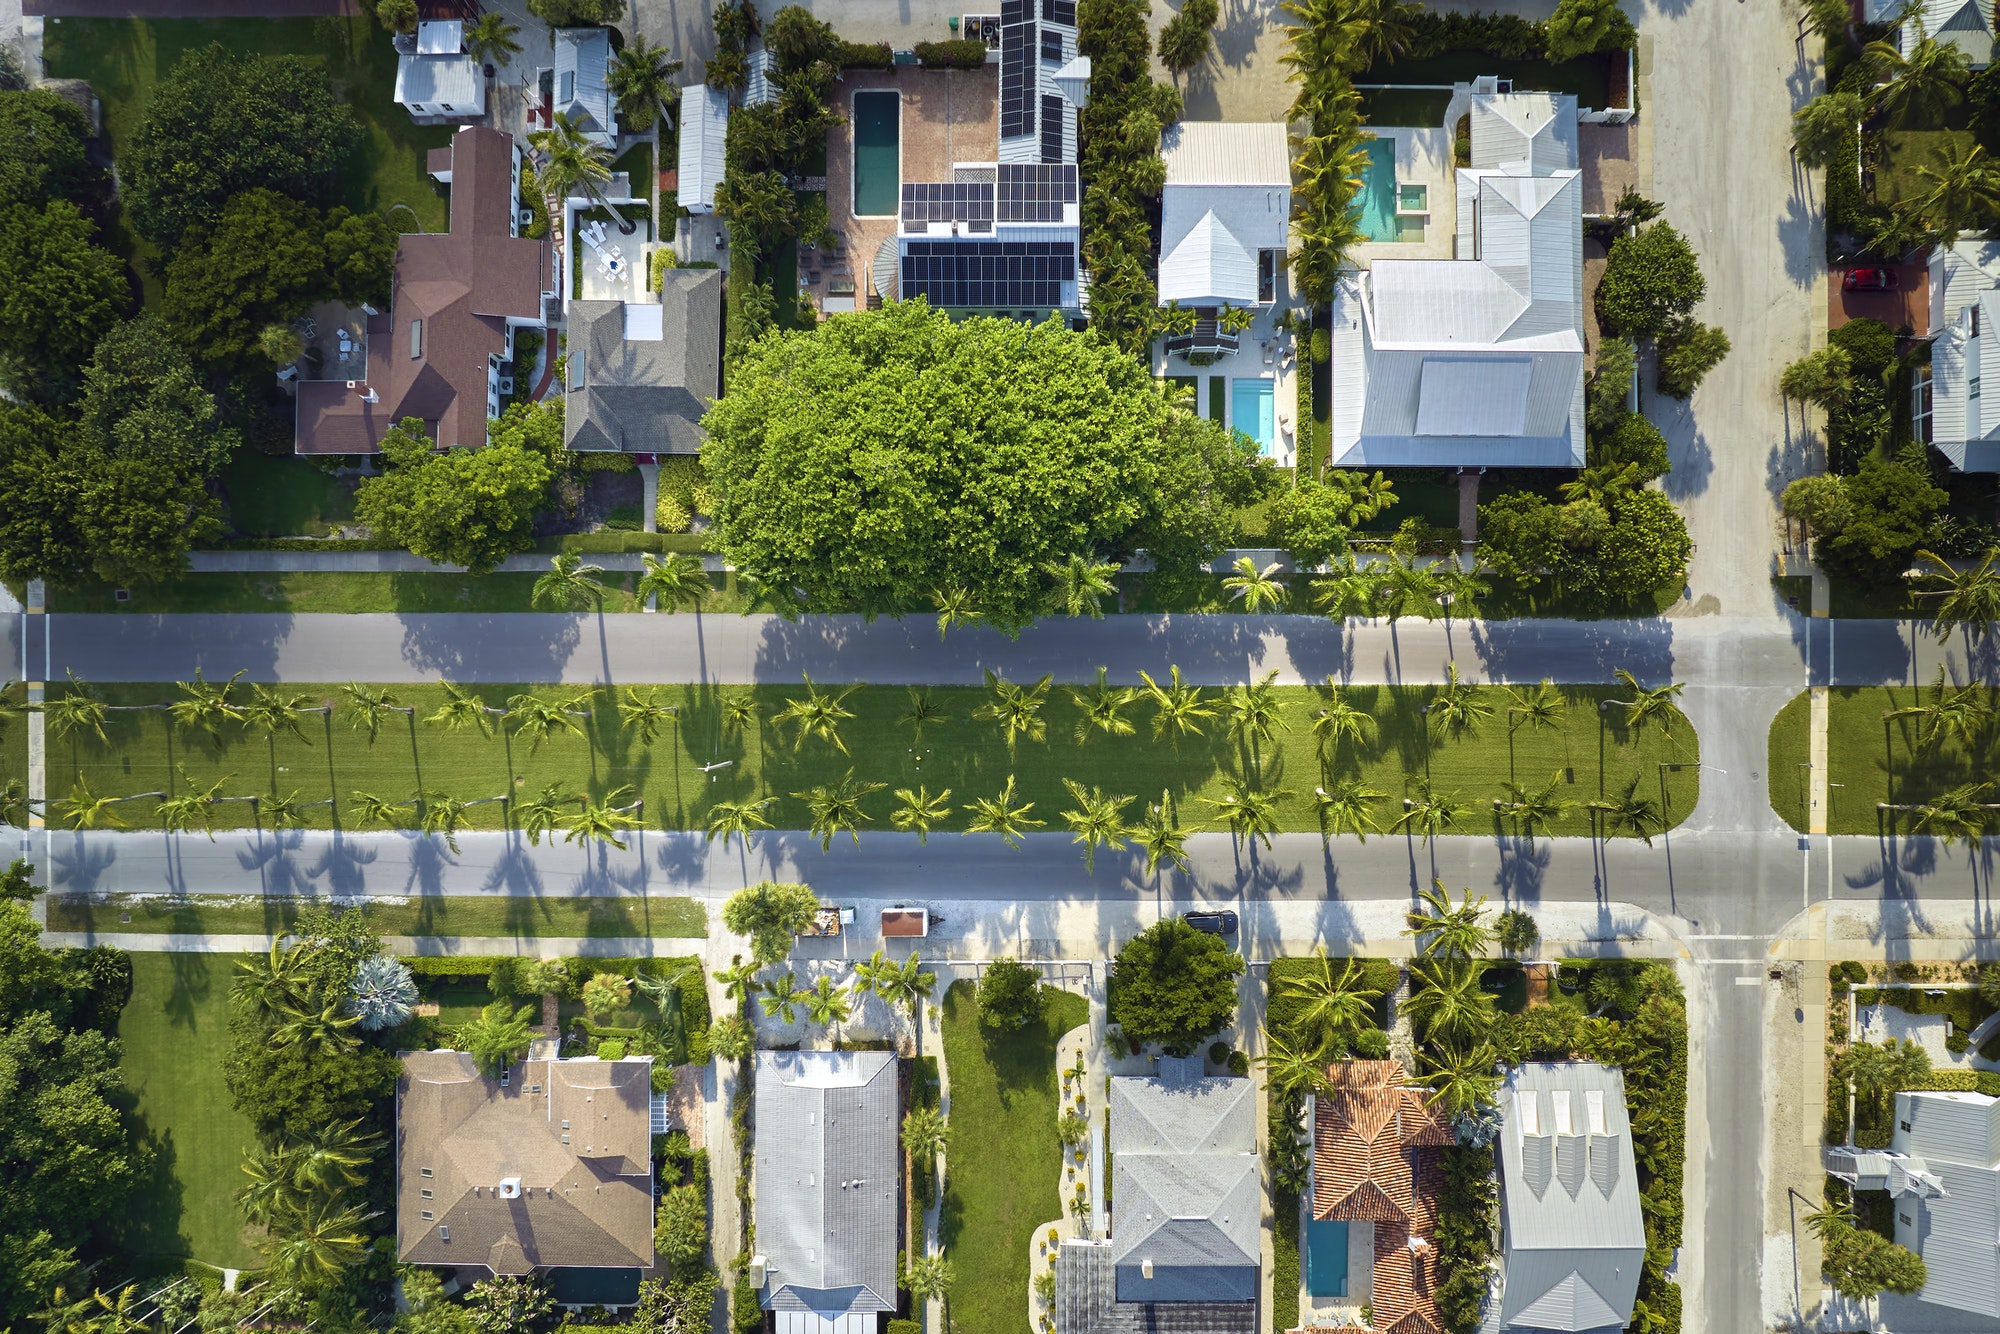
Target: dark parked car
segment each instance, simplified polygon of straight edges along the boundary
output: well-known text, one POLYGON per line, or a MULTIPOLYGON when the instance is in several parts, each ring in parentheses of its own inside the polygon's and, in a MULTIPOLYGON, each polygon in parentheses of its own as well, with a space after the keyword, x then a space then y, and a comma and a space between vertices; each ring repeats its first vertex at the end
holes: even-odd
POLYGON ((1895 290, 1898 286, 1898 277, 1893 269, 1878 267, 1860 267, 1847 269, 1843 275, 1842 286, 1844 291, 1884 291, 1895 290))
POLYGON ((1198 931, 1220 935, 1235 935, 1239 925, 1238 914, 1232 910, 1200 910, 1184 913, 1184 920, 1198 931))

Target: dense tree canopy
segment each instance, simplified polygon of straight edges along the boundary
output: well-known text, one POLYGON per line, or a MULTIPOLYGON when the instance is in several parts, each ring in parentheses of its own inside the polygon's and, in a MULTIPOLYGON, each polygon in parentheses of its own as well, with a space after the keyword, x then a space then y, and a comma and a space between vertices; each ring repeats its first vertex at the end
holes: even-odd
POLYGON ((96 227, 72 202, 58 200, 38 208, 23 204, 0 210, 0 386, 13 396, 57 406, 67 402, 75 387, 77 373, 102 334, 119 318, 129 301, 129 289, 122 260, 96 243, 96 227))
POLYGON ((1230 507, 1256 496, 1269 474, 1211 423, 1168 409, 1142 365, 1092 335, 983 317, 956 322, 918 302, 907 302, 758 343, 745 351, 727 394, 707 414, 704 462, 718 494, 722 545, 734 563, 777 585, 799 589, 813 608, 902 613, 930 607, 936 598, 971 590, 981 615, 1002 626, 1018 626, 1035 617, 1047 598, 1048 567, 1076 554, 1119 554, 1144 546, 1165 564, 1210 556, 1230 535, 1230 507))
POLYGON ((1661 333, 1675 316, 1688 316, 1705 295, 1706 287, 1697 257, 1684 237, 1668 223, 1660 222, 1614 241, 1596 299, 1600 321, 1613 336, 1648 337, 1661 333))
POLYGON ((294 55, 235 54, 218 43, 183 55, 155 90, 119 164, 128 215, 141 237, 170 248, 192 229, 217 221, 227 200, 248 189, 269 189, 318 206, 328 202, 338 173, 360 140, 359 123, 331 88, 320 65, 294 55))
POLYGON ((494 442, 483 448, 437 450, 418 420, 411 419, 390 430, 381 445, 386 474, 363 481, 356 496, 356 515, 378 535, 435 562, 462 565, 476 573, 487 573, 506 556, 533 546, 532 518, 541 507, 553 472, 545 455, 519 445, 494 442))
POLYGON ((1218 936, 1199 931, 1178 917, 1166 918, 1124 944, 1113 963, 1110 1002, 1111 1017, 1133 1044, 1157 1042, 1176 1054, 1189 1054, 1199 1042, 1232 1023, 1237 1007, 1237 978, 1245 969, 1245 961, 1218 936))
POLYGON ((811 924, 818 907, 818 900, 809 887, 799 884, 764 881, 736 892, 724 905, 723 920, 729 930, 750 939, 753 959, 760 965, 781 960, 791 952, 793 937, 811 924))
POLYGON ((37 209, 59 198, 79 203, 101 188, 103 173, 88 158, 89 122, 83 111, 71 102, 46 89, 0 92, 0 207, 24 204, 37 209))
POLYGON ((1949 497, 1933 479, 1918 447, 1890 462, 1871 457, 1863 460, 1857 474, 1838 478, 1838 500, 1822 496, 1815 517, 1815 554, 1827 569, 1870 582, 1898 582, 1918 547, 1925 544, 1949 497))

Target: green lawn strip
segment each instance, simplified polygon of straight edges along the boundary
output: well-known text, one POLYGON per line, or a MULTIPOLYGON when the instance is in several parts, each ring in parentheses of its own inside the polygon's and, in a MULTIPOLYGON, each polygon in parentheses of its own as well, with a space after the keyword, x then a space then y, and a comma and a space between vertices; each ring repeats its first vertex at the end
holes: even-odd
MULTIPOLYGON (((171 582, 130 587, 126 601, 117 600, 114 586, 93 579, 51 589, 51 610, 63 612, 117 612, 147 614, 200 613, 528 612, 533 610, 532 589, 538 575, 525 573, 452 574, 327 571, 274 571, 189 574, 171 582)), ((605 612, 639 612, 635 572, 610 572, 599 577, 605 585, 605 612)), ((733 575, 713 575, 718 592, 707 608, 718 614, 733 614, 744 605, 733 575)))
POLYGON ((130 1248, 145 1254, 186 1255, 220 1267, 251 1268, 262 1262, 244 1234, 244 1224, 232 1194, 242 1185, 241 1156, 257 1142, 249 1121, 235 1109, 223 1078, 222 1061, 228 1042, 228 992, 238 955, 139 953, 131 956, 134 988, 119 1025, 125 1078, 135 1101, 134 1118, 162 1155, 156 1178, 132 1202, 130 1248))
POLYGON ((1933 190, 1933 183, 1921 174, 1925 169, 1939 173, 1952 161, 1959 159, 1976 141, 1972 132, 1962 129, 1889 130, 1881 135, 1882 154, 1875 176, 1877 202, 1885 204, 1908 203, 1923 199, 1933 190))
MULTIPOLYGON (((1908 812, 1877 812, 1877 802, 1917 806, 1963 784, 1991 782, 2000 765, 2000 745, 1991 740, 1970 752, 1956 740, 1945 740, 1928 753, 1917 753, 1919 719, 1884 720, 1884 712, 1931 701, 1935 694, 1928 684, 1922 687, 1849 687, 1830 690, 1828 720, 1829 782, 1841 786, 1829 788, 1829 831, 1838 834, 1877 834, 1885 825, 1908 833, 1915 814, 1908 812)), ((1809 759, 1809 698, 1801 693, 1780 712, 1770 732, 1769 767, 1773 809, 1796 829, 1805 830, 1805 803, 1799 793, 1808 771, 1800 767, 1809 759)), ((2000 821, 1989 819, 1988 832, 2000 827, 2000 821)))
POLYGON ((1476 50, 1449 50, 1427 58, 1402 58, 1371 67, 1357 82, 1396 85, 1451 85, 1489 74, 1512 80, 1515 89, 1573 93, 1584 107, 1604 109, 1609 101, 1611 61, 1623 64, 1625 57, 1623 50, 1593 54, 1558 63, 1541 60, 1509 60, 1476 50))
MULTIPOLYGON (((840 726, 848 754, 815 739, 794 750, 792 733, 770 720, 802 687, 654 687, 657 701, 681 706, 679 721, 647 748, 621 724, 610 692, 543 688, 538 693, 576 700, 581 734, 558 734, 537 749, 527 739, 389 718, 374 743, 352 726, 335 684, 287 683, 285 692, 336 705, 336 717, 306 719, 305 740, 228 725, 219 740, 173 727, 157 707, 110 712, 103 745, 87 732, 50 738, 49 791, 64 794, 80 773, 95 795, 120 796, 182 788, 221 782, 223 796, 297 792, 302 803, 338 797, 342 827, 355 827, 347 805, 356 791, 403 801, 420 789, 467 801, 536 793, 551 783, 600 796, 629 785, 644 797, 648 828, 705 828, 714 803, 776 796, 766 816, 777 829, 804 829, 812 822, 801 791, 853 777, 887 787, 863 799, 869 830, 885 827, 895 788, 951 789, 951 812, 939 830, 963 830, 972 798, 996 796, 1011 773, 1032 818, 1061 831, 1060 812, 1072 806, 1064 778, 1145 801, 1171 791, 1186 826, 1213 819, 1228 776, 1244 772, 1250 756, 1211 718, 1207 736, 1155 740, 1149 703, 1132 706, 1133 737, 1074 739, 1079 710, 1066 689, 1052 687, 1043 710, 1047 741, 1021 740, 1011 758, 996 724, 970 717, 991 695, 979 687, 936 687, 929 694, 946 719, 927 728, 920 749, 899 719, 910 703, 904 687, 855 687, 844 698, 854 717, 840 726), (745 693, 755 698, 759 721, 740 732, 722 723, 721 700, 745 693), (698 767, 716 759, 732 763, 710 775, 698 767)), ((1621 709, 1598 710, 1597 701, 1621 696, 1617 686, 1566 686, 1566 729, 1508 731, 1505 690, 1478 687, 1493 716, 1466 738, 1433 740, 1419 711, 1436 688, 1354 686, 1344 698, 1376 718, 1376 735, 1359 751, 1343 745, 1335 774, 1358 777, 1388 796, 1375 808, 1383 825, 1396 817, 1412 780, 1429 770, 1436 792, 1456 795, 1466 810, 1457 832, 1484 835, 1498 828, 1492 806, 1509 778, 1537 790, 1561 774, 1560 796, 1572 802, 1619 794, 1632 779, 1677 822, 1691 811, 1698 795, 1697 744, 1684 718, 1671 737, 1624 728, 1621 709)), ((1323 779, 1311 734, 1311 714, 1323 697, 1310 687, 1277 689, 1285 732, 1258 749, 1262 787, 1284 794, 1275 805, 1284 830, 1315 830, 1310 794, 1323 779)), ((179 697, 172 684, 119 683, 92 687, 111 705, 155 705, 179 697)), ((437 710, 445 694, 437 685, 396 685, 392 693, 421 718, 437 710)), ((213 806, 217 827, 247 827, 252 807, 242 800, 213 806)), ((503 828, 503 803, 496 801, 470 809, 471 828, 503 828)), ((1557 834, 1588 834, 1592 818, 1580 805, 1552 825, 1557 834)), ((154 801, 139 799, 116 809, 135 828, 153 824, 154 801)), ((484 684, 473 691, 496 709, 525 687, 484 684)), ((307 827, 332 828, 328 806, 306 807, 307 827)))
POLYGON ((950 1302, 953 1326, 968 1330, 1012 1329, 1027 1307, 1030 1279, 1029 1252, 1035 1227, 1063 1215, 1060 1192, 1061 1148, 1057 1133, 1056 1041, 1064 1033, 1088 1021, 1088 1006, 1083 997, 1051 988, 1045 991, 1044 1021, 1012 1033, 981 1029, 973 985, 961 980, 945 994, 942 1035, 951 1102, 952 1150, 947 1167, 947 1188, 940 1216, 941 1243, 956 1271, 950 1302))
POLYGON ((333 525, 349 522, 354 518, 354 493, 351 487, 308 461, 296 458, 275 458, 248 447, 238 449, 218 478, 228 498, 230 523, 237 532, 257 537, 324 536, 333 525))
MULTIPOLYGON (((680 896, 642 897, 541 897, 468 895, 419 897, 403 902, 366 901, 359 905, 369 924, 383 935, 544 938, 705 937, 707 911, 698 900, 680 896)), ((301 912, 323 901, 303 898, 244 896, 207 896, 185 899, 113 894, 107 898, 52 897, 47 901, 50 930, 210 935, 247 934, 288 931, 301 912)))

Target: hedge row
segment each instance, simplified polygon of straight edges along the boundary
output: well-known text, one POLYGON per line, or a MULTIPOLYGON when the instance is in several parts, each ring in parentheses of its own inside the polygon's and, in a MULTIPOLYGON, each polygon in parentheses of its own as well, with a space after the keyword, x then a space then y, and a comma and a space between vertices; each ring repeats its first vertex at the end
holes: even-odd
MULTIPOLYGON (((569 968, 565 994, 572 999, 580 999, 583 986, 593 974, 613 973, 629 978, 641 972, 662 976, 679 968, 684 970, 680 983, 683 1022, 688 1035, 690 1064, 705 1064, 712 1058, 707 1033, 712 1019, 702 961, 695 955, 663 958, 573 958, 564 961, 569 968)), ((489 977, 499 959, 517 956, 403 956, 415 975, 437 977, 489 977)))
POLYGON ((1299 1295, 1301 1284, 1301 1264, 1299 1246, 1299 1219, 1301 1201, 1298 1195, 1274 1187, 1272 1328, 1276 1330, 1290 1330, 1299 1326, 1299 1295))
MULTIPOLYGON (((1268 968, 1268 993, 1267 1028, 1272 1032, 1288 1036, 1295 1035, 1297 1013, 1303 1005, 1303 1001, 1284 993, 1284 984, 1290 980, 1311 977, 1319 972, 1321 965, 1319 959, 1308 957, 1273 959, 1268 968)), ((1361 966, 1363 986, 1381 993, 1374 1005, 1374 1019, 1378 1028, 1387 1029, 1387 1001, 1398 985, 1401 975, 1397 966, 1383 958, 1362 958, 1354 961, 1361 966)), ((1337 959, 1332 962, 1337 976, 1345 961, 1337 959)))
POLYGON ((839 65, 843 69, 868 69, 887 70, 894 67, 894 53, 889 43, 862 44, 843 41, 840 45, 839 65))
POLYGON ((919 42, 912 48, 923 68, 971 70, 980 68, 986 63, 987 47, 983 41, 976 39, 957 39, 941 42, 919 42))

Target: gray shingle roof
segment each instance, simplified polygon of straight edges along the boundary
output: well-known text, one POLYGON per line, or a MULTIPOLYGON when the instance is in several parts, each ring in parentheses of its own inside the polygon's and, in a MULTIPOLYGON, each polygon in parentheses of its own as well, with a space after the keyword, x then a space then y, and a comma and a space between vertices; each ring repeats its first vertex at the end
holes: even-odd
POLYGON ((1259 1312, 1256 1302, 1202 1301, 1149 1303, 1121 1302, 1116 1299, 1116 1276, 1110 1241, 1066 1240, 1057 1253, 1056 1334, 1256 1334, 1259 1312))
POLYGON ((1255 1152, 1254 1084, 1245 1078, 1180 1078, 1176 1072, 1173 1078, 1118 1078, 1111 1081, 1109 1116, 1114 1173, 1111 1262, 1116 1272, 1115 1291, 1119 1302, 1255 1301, 1258 1285, 1262 1191, 1261 1167, 1255 1152))
POLYGON ((699 420, 720 391, 720 345, 723 275, 717 270, 670 269, 663 272, 658 337, 626 337, 635 313, 652 313, 619 301, 573 301, 569 309, 570 381, 566 388, 565 443, 569 449, 689 454, 698 452, 704 439, 699 420))
POLYGON ((755 1079, 757 1129, 755 1141, 756 1236, 768 1273, 762 1304, 767 1309, 831 1313, 894 1311, 897 1226, 899 1095, 894 1055, 888 1052, 758 1052, 755 1079))

